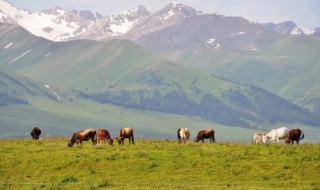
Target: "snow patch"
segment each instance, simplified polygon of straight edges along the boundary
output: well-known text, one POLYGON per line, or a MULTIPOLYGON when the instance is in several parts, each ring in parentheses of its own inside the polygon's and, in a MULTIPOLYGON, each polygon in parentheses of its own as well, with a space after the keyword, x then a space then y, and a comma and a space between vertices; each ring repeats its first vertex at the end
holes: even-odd
POLYGON ((57 94, 55 91, 51 90, 49 85, 45 84, 43 85, 50 90, 56 97, 58 100, 62 100, 61 99, 57 94))
POLYGON ((45 58, 49 56, 51 53, 50 51, 49 53, 48 53, 45 55, 44 56, 45 58))
POLYGON ((212 38, 212 39, 205 40, 207 41, 204 43, 209 44, 213 44, 215 41, 216 40, 212 38))
POLYGON ((10 43, 3 48, 6 49, 10 47, 10 46, 14 44, 12 42, 10 43))
POLYGON ((301 30, 297 27, 294 27, 291 32, 290 34, 293 35, 300 35, 301 34, 301 30))
POLYGON ((111 24, 109 28, 114 33, 113 36, 120 35, 125 33, 133 27, 131 26, 135 23, 133 21, 129 21, 126 17, 123 22, 120 24, 111 24))
POLYGON ((249 50, 252 51, 257 51, 259 49, 255 46, 253 44, 249 50))
POLYGON ((217 49, 222 46, 219 45, 221 44, 215 43, 214 44, 215 41, 216 40, 212 38, 207 40, 206 40, 204 44, 205 44, 206 47, 210 48, 214 47, 212 48, 217 49))
POLYGON ((170 10, 167 15, 162 19, 165 20, 166 20, 170 18, 175 15, 175 14, 174 10, 170 10))
POLYGON ((247 33, 245 32, 239 31, 241 32, 236 33, 231 35, 230 37, 233 37, 237 35, 242 35, 247 33))
POLYGON ((311 35, 315 33, 315 30, 314 29, 306 28, 301 28, 303 32, 307 35, 311 35))
POLYGON ((11 64, 19 59, 30 52, 31 50, 30 48, 29 50, 25 52, 19 56, 17 57, 13 60, 7 64, 7 66, 11 64))

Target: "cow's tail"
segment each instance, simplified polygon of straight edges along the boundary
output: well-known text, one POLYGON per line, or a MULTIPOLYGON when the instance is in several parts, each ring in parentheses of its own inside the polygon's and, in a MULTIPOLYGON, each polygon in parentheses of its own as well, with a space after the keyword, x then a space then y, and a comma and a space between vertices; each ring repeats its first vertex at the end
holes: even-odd
POLYGON ((304 134, 301 130, 301 135, 300 140, 304 139, 304 134))
POLYGON ((97 139, 97 135, 98 135, 96 130, 95 129, 94 136, 94 140, 93 144, 97 146, 97 142, 98 144, 97 139))
POLYGON ((181 139, 180 132, 181 128, 180 127, 177 131, 178 143, 181 143, 181 139))

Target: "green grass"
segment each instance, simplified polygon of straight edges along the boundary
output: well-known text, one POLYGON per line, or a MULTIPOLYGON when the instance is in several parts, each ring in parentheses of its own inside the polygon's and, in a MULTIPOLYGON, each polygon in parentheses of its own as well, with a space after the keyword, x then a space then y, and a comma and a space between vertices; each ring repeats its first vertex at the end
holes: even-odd
POLYGON ((128 145, 127 139, 124 146, 117 145, 110 147, 105 145, 101 147, 91 147, 91 143, 85 141, 82 147, 78 145, 68 149, 67 144, 68 139, 60 138, 46 138, 39 141, 35 141, 23 139, 17 140, 9 139, 0 141, 2 160, 0 164, 0 189, 127 189, 262 189, 320 189, 320 178, 320 144, 304 144, 296 145, 272 144, 262 145, 234 143, 192 143, 178 145, 176 141, 164 140, 136 139, 136 145, 128 145))

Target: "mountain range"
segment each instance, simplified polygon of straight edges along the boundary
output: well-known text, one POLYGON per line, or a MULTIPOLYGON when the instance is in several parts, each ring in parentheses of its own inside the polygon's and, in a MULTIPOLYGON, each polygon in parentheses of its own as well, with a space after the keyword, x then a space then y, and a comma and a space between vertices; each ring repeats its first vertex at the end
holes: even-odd
POLYGON ((134 124, 139 123, 137 129, 147 137, 148 132, 143 132, 145 128, 151 128, 159 134, 169 134, 172 129, 164 126, 168 122, 159 120, 159 114, 167 118, 178 116, 180 119, 169 119, 181 124, 196 122, 192 124, 193 132, 200 129, 199 125, 218 125, 218 129, 225 130, 226 126, 240 127, 249 130, 261 130, 283 124, 294 125, 298 123, 310 127, 318 127, 320 122, 317 118, 320 112, 319 89, 319 54, 320 40, 315 32, 307 35, 292 22, 276 24, 269 23, 263 24, 251 22, 241 17, 228 17, 218 14, 205 14, 183 4, 171 3, 155 13, 151 13, 141 6, 113 15, 104 16, 90 11, 67 11, 57 8, 34 13, 16 8, 5 2, 0 0, 0 49, 1 61, 0 66, 3 70, 0 79, 2 86, 2 112, 10 110, 19 118, 19 113, 15 108, 32 110, 38 114, 24 113, 22 119, 12 120, 4 114, 2 121, 17 128, 21 125, 26 127, 42 114, 51 119, 59 118, 59 127, 54 121, 50 124, 42 120, 40 124, 52 131, 57 127, 64 131, 72 131, 75 127, 65 127, 69 125, 75 126, 82 123, 88 125, 102 125, 106 122, 114 129, 119 123, 126 124, 123 119, 114 119, 129 114, 128 121, 134 124), (30 19, 37 20, 37 26, 33 25, 30 19), (73 108, 79 105, 83 107, 78 111, 73 108), (68 110, 66 115, 57 110, 68 110), (23 120, 28 120, 27 124, 23 124, 23 120), (149 117, 150 121, 144 119, 149 117))
MULTIPOLYGON (((35 35, 56 41, 64 41, 78 39, 83 39, 104 40, 117 37, 135 39, 136 35, 141 35, 153 33, 176 24, 188 18, 188 21, 201 17, 204 22, 217 17, 222 19, 227 17, 216 13, 211 14, 203 13, 183 4, 174 2, 169 4, 164 8, 154 13, 149 12, 145 7, 141 5, 129 10, 115 14, 104 16, 98 13, 94 13, 88 10, 76 11, 78 10, 67 11, 58 7, 38 12, 32 12, 14 7, 5 1, 0 0, 0 22, 20 25, 35 35)), ((280 34, 289 34, 297 36, 303 36, 307 35, 314 36, 318 36, 319 28, 311 29, 305 32, 292 21, 287 21, 279 24, 269 23, 250 23, 261 25, 264 29, 276 32, 280 34)), ((243 17, 236 17, 236 19, 245 20, 243 17)))

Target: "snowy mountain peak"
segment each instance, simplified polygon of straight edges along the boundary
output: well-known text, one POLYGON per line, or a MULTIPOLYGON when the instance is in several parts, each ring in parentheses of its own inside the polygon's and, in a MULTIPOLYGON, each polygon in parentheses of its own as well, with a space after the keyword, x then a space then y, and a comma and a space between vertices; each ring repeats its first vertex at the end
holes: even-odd
POLYGON ((198 12, 194 9, 190 7, 180 3, 174 2, 170 2, 162 11, 162 12, 166 12, 170 15, 179 14, 182 16, 186 17, 194 15, 198 13, 202 13, 200 11, 198 12))
POLYGON ((299 28, 294 22, 290 21, 286 21, 281 23, 276 24, 272 23, 266 23, 260 24, 264 27, 268 30, 269 30, 282 34, 299 35, 305 35, 305 34, 302 29, 299 28))
MULTIPOLYGON (((67 11, 57 7, 39 12, 32 12, 16 8, 3 0, 0 0, 0 22, 18 25, 24 28, 36 36, 40 36, 50 40, 59 41, 64 41, 78 39, 88 39, 101 40, 113 38, 123 38, 136 40, 143 35, 154 34, 159 31, 179 25, 181 27, 188 23, 188 25, 197 25, 197 22, 207 19, 205 23, 210 22, 213 24, 224 24, 230 19, 234 19, 233 23, 237 23, 242 27, 250 22, 241 17, 225 17, 216 13, 214 14, 205 14, 181 3, 173 2, 169 3, 162 9, 152 14, 147 11, 145 7, 141 5, 125 11, 103 17, 99 13, 94 13, 88 10, 76 11, 67 11)), ((306 32, 300 28, 293 22, 288 21, 279 24, 269 23, 261 24, 265 29, 276 32, 280 34, 294 35, 298 36, 309 35, 320 36, 320 31, 316 31, 311 29, 306 32)), ((247 28, 235 28, 235 24, 226 25, 222 28, 231 29, 233 30, 220 35, 221 36, 227 35, 229 36, 240 31, 245 31, 247 28)), ((214 39, 218 40, 219 35, 215 34, 216 35, 206 36, 205 39, 214 39)), ((213 29, 208 29, 203 31, 199 36, 210 33, 213 29)), ((208 28, 212 27, 211 24, 208 28)))
POLYGON ((0 22, 18 25, 26 29, 34 35, 43 37, 52 40, 59 41, 63 41, 73 36, 81 34, 84 30, 83 26, 87 25, 89 21, 86 21, 79 16, 72 13, 64 10, 58 7, 38 12, 33 13, 28 11, 19 9, 14 7, 10 4, 0 0, 0 22))
POLYGON ((93 23, 87 27, 85 32, 79 36, 77 37, 79 38, 88 39, 94 39, 96 40, 109 38, 116 37, 120 36, 126 33, 141 19, 149 17, 152 13, 148 12, 144 6, 138 6, 129 10, 120 12, 121 13, 106 16, 97 20, 96 23, 93 23))
POLYGON ((4 1, 0 0, 0 7, 4 8, 5 7, 13 7, 11 4, 4 1))
POLYGON ((66 14, 67 11, 66 11, 59 7, 55 7, 53 8, 41 11, 42 12, 47 14, 51 14, 60 15, 66 14))
POLYGON ((89 20, 95 22, 101 18, 102 18, 101 14, 97 13, 94 13, 88 10, 80 10, 82 11, 73 10, 72 13, 77 15, 86 20, 89 20))
POLYGON ((150 16, 151 14, 152 13, 148 12, 144 6, 140 5, 141 6, 138 6, 126 11, 123 11, 117 14, 111 15, 109 16, 113 16, 115 18, 121 18, 125 17, 129 20, 131 21, 142 18, 143 17, 150 16))
POLYGON ((150 14, 146 9, 144 6, 140 5, 138 6, 126 11, 120 12, 120 14, 123 14, 132 15, 130 16, 140 14, 144 15, 145 14, 149 15, 150 14))

